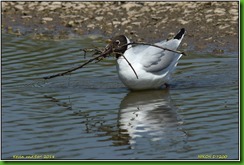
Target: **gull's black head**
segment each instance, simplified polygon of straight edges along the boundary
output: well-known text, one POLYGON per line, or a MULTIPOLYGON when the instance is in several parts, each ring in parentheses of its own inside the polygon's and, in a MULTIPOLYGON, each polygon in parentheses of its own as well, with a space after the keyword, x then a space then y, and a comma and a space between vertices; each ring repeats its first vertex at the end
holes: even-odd
POLYGON ((127 38, 123 35, 118 35, 120 36, 115 36, 115 37, 111 39, 111 42, 109 46, 111 46, 113 50, 113 52, 117 53, 116 54, 116 58, 118 58, 127 50, 127 46, 129 46, 125 44, 127 44, 127 38))

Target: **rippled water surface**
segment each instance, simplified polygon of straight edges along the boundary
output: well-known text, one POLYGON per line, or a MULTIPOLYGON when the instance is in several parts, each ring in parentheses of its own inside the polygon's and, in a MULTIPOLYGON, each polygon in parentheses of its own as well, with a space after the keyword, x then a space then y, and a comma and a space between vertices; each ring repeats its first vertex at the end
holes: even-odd
POLYGON ((43 80, 42 77, 63 71, 76 66, 89 59, 89 54, 85 60, 79 49, 87 47, 104 46, 104 41, 102 37, 87 37, 70 40, 56 41, 46 41, 32 40, 27 37, 19 37, 3 34, 2 39, 2 159, 24 159, 27 155, 31 156, 36 155, 38 160, 50 157, 57 159, 161 159, 165 160, 172 159, 198 159, 204 156, 224 155, 228 159, 238 159, 239 149, 238 145, 239 140, 238 83, 238 57, 236 53, 225 55, 201 55, 191 54, 181 59, 172 80, 170 89, 157 90, 151 91, 131 92, 124 87, 117 77, 115 65, 115 59, 111 58, 96 64, 92 64, 69 75, 48 80, 43 80))

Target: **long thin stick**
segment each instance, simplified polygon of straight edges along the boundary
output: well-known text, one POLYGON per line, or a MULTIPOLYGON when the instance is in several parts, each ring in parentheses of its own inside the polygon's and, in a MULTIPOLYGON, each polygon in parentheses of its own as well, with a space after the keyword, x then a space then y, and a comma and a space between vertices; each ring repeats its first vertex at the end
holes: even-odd
POLYGON ((152 46, 165 50, 173 52, 178 54, 182 54, 182 55, 186 56, 186 53, 184 52, 182 52, 174 50, 167 48, 162 47, 154 44, 150 44, 142 42, 131 42, 122 46, 133 45, 145 45, 152 46))
POLYGON ((42 77, 45 79, 50 79, 55 77, 62 76, 66 74, 70 73, 76 70, 81 68, 95 60, 99 60, 98 59, 105 56, 111 52, 111 50, 108 50, 104 52, 98 56, 95 57, 87 61, 81 65, 77 67, 73 68, 61 73, 56 74, 49 76, 42 77))
POLYGON ((131 68, 135 74, 137 79, 139 79, 137 74, 135 70, 134 69, 131 64, 123 54, 122 55, 127 62, 128 64, 131 68))
MULTIPOLYGON (((100 61, 101 59, 99 58, 104 58, 111 53, 113 53, 113 49, 111 48, 106 48, 104 52, 103 52, 99 55, 87 61, 81 65, 74 68, 68 70, 61 73, 56 74, 49 76, 42 77, 45 79, 49 79, 64 75, 72 72, 79 69, 92 62, 96 60, 100 61)), ((180 54, 187 55, 183 52, 178 51, 174 50, 170 50, 172 49, 162 47, 157 45, 151 44, 140 42, 132 42, 121 46, 134 45, 147 45, 152 46, 165 50, 180 54)), ((122 55, 135 74, 137 79, 139 79, 137 74, 133 67, 124 55, 122 53, 122 55)), ((84 51, 86 55, 86 52, 89 50, 84 49, 83 51, 84 51)), ((96 50, 96 55, 99 51, 96 50)))

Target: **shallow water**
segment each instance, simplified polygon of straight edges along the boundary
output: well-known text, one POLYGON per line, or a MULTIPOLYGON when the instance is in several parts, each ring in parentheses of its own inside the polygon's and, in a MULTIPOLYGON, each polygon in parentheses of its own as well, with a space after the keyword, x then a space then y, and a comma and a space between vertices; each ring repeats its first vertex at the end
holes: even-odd
POLYGON ((132 92, 126 89, 118 79, 115 66, 115 60, 111 58, 99 63, 89 65, 69 75, 48 80, 43 80, 42 77, 63 71, 80 64, 90 58, 88 54, 85 60, 79 49, 87 47, 104 46, 104 41, 102 37, 88 37, 59 41, 46 41, 32 40, 27 37, 17 37, 3 33, 2 38, 2 159, 26 159, 27 155, 34 155, 33 159, 45 159, 49 158, 60 159, 157 159, 161 160, 176 159, 222 158, 233 159, 239 159, 239 133, 238 70, 238 57, 236 53, 220 56, 191 54, 181 59, 172 80, 170 89, 132 92))

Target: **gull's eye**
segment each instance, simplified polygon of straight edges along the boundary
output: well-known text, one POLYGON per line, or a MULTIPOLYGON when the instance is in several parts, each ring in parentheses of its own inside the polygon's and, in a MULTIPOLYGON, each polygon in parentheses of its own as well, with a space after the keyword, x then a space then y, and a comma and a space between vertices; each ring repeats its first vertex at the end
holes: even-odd
POLYGON ((115 41, 117 45, 120 45, 120 41, 118 40, 115 41))

